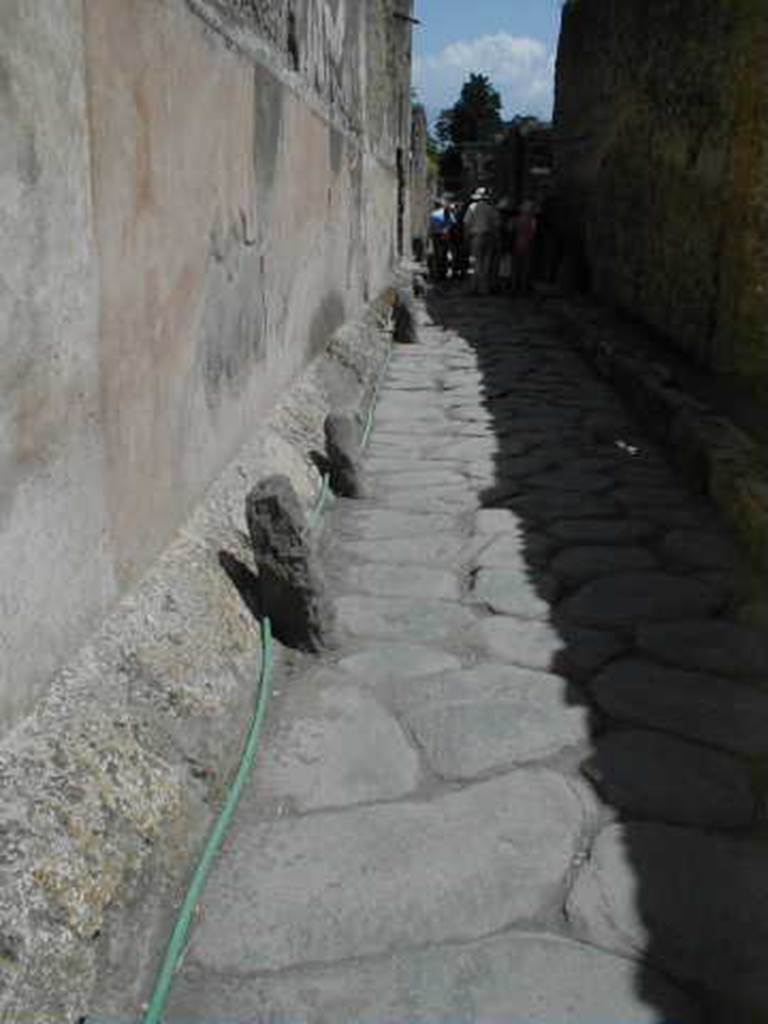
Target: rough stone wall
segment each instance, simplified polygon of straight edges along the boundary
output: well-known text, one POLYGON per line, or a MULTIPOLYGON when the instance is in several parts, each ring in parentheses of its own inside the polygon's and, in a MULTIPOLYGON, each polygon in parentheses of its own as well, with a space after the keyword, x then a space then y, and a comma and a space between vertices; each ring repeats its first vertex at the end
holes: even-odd
POLYGON ((0 15, 0 316, 4 327, 0 373, 0 720, 6 730, 30 710, 63 660, 71 655, 124 591, 136 582, 305 362, 323 347, 334 330, 384 287, 396 256, 398 147, 408 147, 409 29, 386 0, 49 0, 44 5, 5 0, 0 15))
POLYGON ((768 6, 758 0, 572 0, 565 5, 558 61, 556 111, 558 195, 563 226, 573 248, 581 247, 595 293, 644 319, 708 367, 742 380, 768 401, 768 119, 768 6))

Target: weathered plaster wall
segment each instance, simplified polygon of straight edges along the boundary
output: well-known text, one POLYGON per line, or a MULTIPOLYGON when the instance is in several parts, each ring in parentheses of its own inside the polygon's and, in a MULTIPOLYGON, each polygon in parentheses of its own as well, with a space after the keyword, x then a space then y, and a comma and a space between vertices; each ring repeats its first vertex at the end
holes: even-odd
POLYGON ((425 108, 418 103, 412 109, 410 185, 411 231, 413 241, 419 239, 422 245, 426 245, 429 217, 432 207, 432 200, 436 192, 437 187, 435 170, 428 158, 427 148, 428 138, 428 124, 425 108))
POLYGON ((558 63, 556 111, 558 186, 563 222, 572 244, 582 246, 594 291, 657 327, 704 365, 744 380, 768 401, 768 127, 765 103, 768 92, 768 7, 760 0, 572 0, 565 5, 558 63))
POLYGON ((5 728, 32 706, 57 665, 78 646, 123 590, 141 575, 308 358, 322 348, 335 328, 385 285, 397 252, 397 147, 407 145, 409 122, 400 115, 409 87, 408 24, 393 18, 391 0, 84 0, 51 0, 43 5, 6 0, 0 12, 0 312, 4 329, 0 359, 0 721, 5 728))
POLYGON ((98 272, 94 249, 84 67, 84 31, 81 0, 52 0, 43 4, 4 0, 0 8, 0 718, 7 723, 29 706, 56 666, 115 596, 115 584, 104 487, 106 456, 103 426, 98 319, 98 272))

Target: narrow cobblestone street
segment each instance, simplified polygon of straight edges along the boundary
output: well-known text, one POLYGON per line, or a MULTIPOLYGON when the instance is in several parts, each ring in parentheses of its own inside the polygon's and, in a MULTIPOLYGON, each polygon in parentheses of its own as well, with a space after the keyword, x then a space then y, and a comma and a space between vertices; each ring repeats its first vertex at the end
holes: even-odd
POLYGON ((421 309, 420 345, 396 347, 380 396, 366 462, 371 498, 335 501, 326 523, 326 566, 338 613, 339 648, 317 662, 304 661, 274 702, 270 728, 249 793, 209 885, 167 1020, 175 1022, 358 1024, 421 1022, 543 1024, 732 1020, 719 1002, 765 1000, 768 896, 757 758, 768 755, 767 640, 742 621, 754 587, 748 566, 708 503, 690 493, 605 386, 563 340, 545 301, 473 299, 445 288, 421 309))

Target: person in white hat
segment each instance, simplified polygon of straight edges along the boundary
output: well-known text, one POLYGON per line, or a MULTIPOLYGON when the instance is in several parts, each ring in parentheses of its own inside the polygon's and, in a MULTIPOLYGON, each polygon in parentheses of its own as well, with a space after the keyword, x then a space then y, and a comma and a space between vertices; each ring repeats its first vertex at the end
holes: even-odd
POLYGON ((472 200, 464 219, 464 231, 468 240, 474 266, 471 288, 472 294, 487 295, 490 291, 493 265, 499 237, 500 221, 499 213, 490 201, 490 195, 488 189, 482 187, 475 190, 472 196, 472 200))

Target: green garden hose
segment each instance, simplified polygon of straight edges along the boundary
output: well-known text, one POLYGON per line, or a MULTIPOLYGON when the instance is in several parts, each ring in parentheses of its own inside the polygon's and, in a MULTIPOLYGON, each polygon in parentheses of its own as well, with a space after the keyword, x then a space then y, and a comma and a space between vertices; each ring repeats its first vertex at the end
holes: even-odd
MULTIPOLYGON (((188 946, 189 935, 200 899, 212 866, 225 838, 253 766, 258 751, 267 708, 271 694, 274 657, 271 622, 266 616, 261 622, 262 656, 256 703, 243 754, 237 772, 199 860, 178 915, 146 1013, 141 1024, 162 1024, 173 981, 188 946)), ((329 477, 325 473, 318 501, 309 516, 310 527, 315 528, 321 516, 329 495, 329 477)), ((377 381, 370 405, 361 446, 366 447, 371 432, 379 388, 377 381)), ((386 372, 391 352, 390 347, 384 366, 382 378, 386 372)))
POLYGON ((261 669, 256 707, 239 767, 192 878, 175 925, 143 1024, 161 1024, 174 977, 187 946, 187 941, 198 903, 215 858, 223 842, 251 771, 258 749, 266 711, 271 692, 274 657, 270 619, 264 618, 261 623, 262 647, 261 669))

